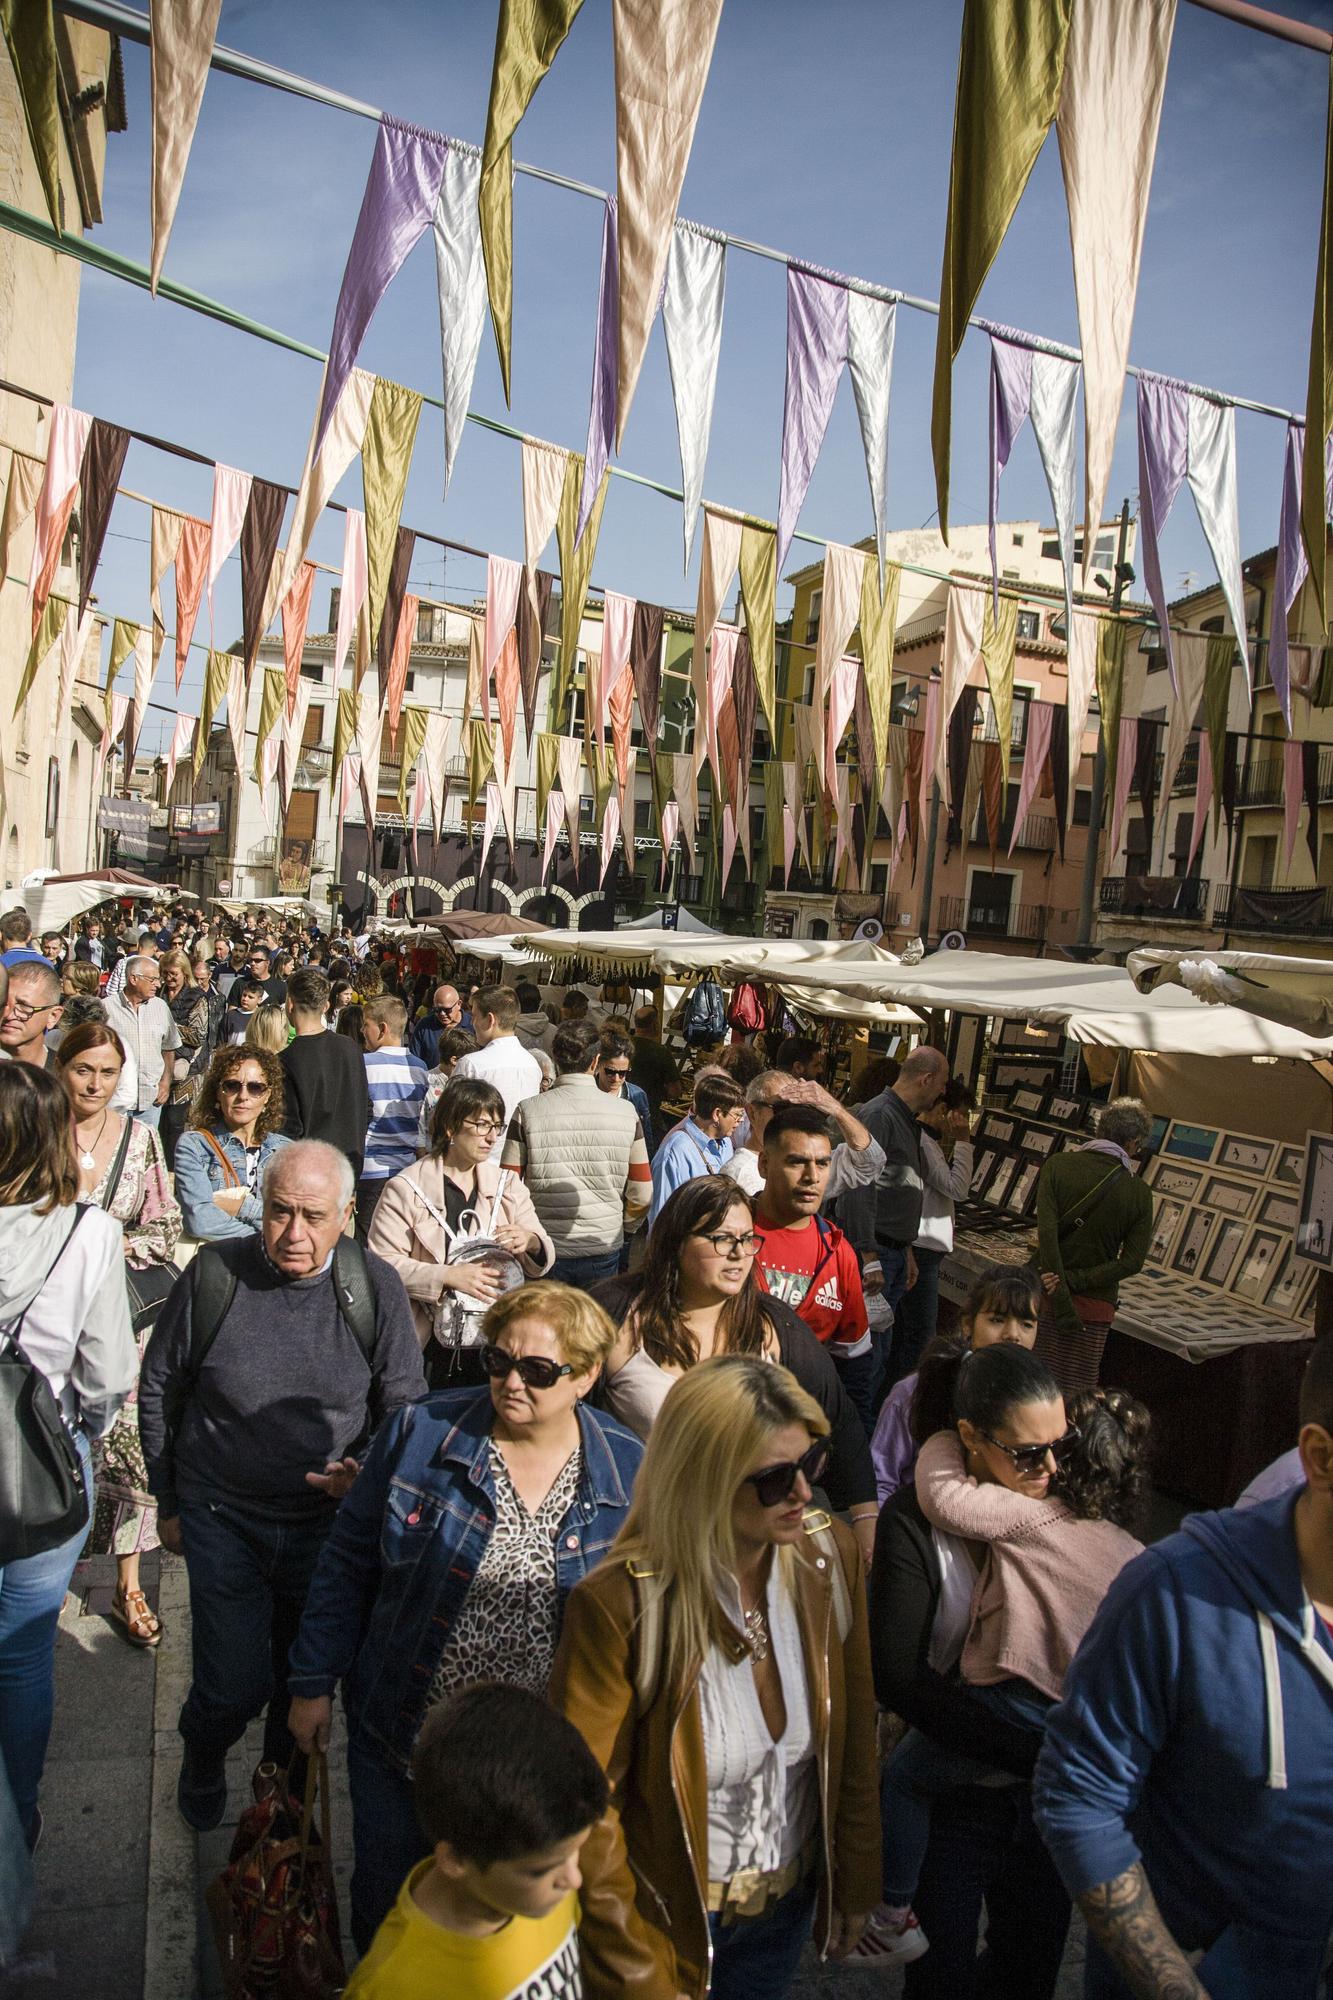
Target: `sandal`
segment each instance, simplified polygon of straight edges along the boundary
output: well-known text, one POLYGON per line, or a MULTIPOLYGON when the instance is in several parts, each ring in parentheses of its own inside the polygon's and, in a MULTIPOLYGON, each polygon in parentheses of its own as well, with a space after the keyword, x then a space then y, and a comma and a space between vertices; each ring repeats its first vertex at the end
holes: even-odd
POLYGON ((152 1611, 141 1588, 123 1593, 117 1588, 111 1602, 111 1616, 123 1624, 128 1642, 135 1646, 146 1649, 155 1648, 160 1642, 163 1630, 161 1622, 152 1611))

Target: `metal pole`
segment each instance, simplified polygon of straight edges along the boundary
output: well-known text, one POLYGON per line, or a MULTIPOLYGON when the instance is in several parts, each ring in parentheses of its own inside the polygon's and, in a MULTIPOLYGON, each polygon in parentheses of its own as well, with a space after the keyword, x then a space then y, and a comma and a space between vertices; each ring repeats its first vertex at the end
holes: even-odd
MULTIPOLYGON (((1093 770, 1089 819, 1080 899, 1077 946, 1084 947, 1091 945, 1100 856, 1100 836, 1104 805, 1106 773, 1104 718, 1101 717, 1093 770)), ((1114 584, 1109 609, 1114 613, 1119 613, 1123 596, 1130 510, 1129 497, 1122 502, 1114 584)))

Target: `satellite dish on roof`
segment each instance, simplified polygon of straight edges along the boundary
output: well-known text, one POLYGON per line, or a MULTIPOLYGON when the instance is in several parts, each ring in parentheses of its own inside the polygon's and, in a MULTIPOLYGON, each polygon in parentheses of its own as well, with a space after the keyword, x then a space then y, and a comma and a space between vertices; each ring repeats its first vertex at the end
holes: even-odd
POLYGON ((878 919, 868 918, 859 924, 853 934, 854 940, 876 943, 884 936, 884 926, 878 919))
POLYGON ((942 936, 939 942, 938 949, 942 951, 954 951, 966 949, 966 938, 963 932, 956 930, 952 930, 942 936))

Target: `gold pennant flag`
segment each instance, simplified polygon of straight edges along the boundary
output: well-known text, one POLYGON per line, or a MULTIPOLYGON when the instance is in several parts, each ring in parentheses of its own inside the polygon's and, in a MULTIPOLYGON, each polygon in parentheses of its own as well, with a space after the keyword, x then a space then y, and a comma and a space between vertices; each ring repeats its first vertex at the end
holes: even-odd
POLYGON ((562 720, 564 704, 572 684, 580 634, 608 484, 608 473, 604 473, 581 538, 577 532, 578 509, 584 469, 584 455, 569 453, 557 520, 557 530, 561 591, 561 640, 552 699, 552 717, 558 725, 562 720))
POLYGON ((204 684, 203 700, 197 725, 193 761, 193 776, 197 780, 206 754, 212 722, 228 689, 233 655, 212 649, 208 655, 204 684))
POLYGON ((981 652, 991 698, 1000 751, 1003 797, 1007 797, 1010 772, 1014 677, 1018 604, 1014 598, 1001 597, 998 622, 995 618, 992 597, 988 594, 984 613, 981 652))
POLYGON ((256 783, 262 782, 263 749, 283 710, 286 684, 284 670, 280 668, 265 668, 262 688, 253 773, 256 783))
POLYGON ((140 629, 135 623, 117 617, 114 624, 105 689, 104 711, 107 729, 111 727, 113 707, 113 687, 121 666, 135 649, 140 629))
POLYGON ((739 561, 740 586, 757 692, 772 740, 776 736, 775 675, 776 553, 776 530, 746 522, 742 532, 739 561))
POLYGON ((407 815, 407 790, 409 779, 426 740, 428 712, 420 706, 410 705, 404 708, 402 716, 402 744, 399 771, 398 794, 400 809, 405 819, 407 815))
POLYGON ((362 449, 362 469, 367 548, 369 637, 372 650, 376 644, 383 615, 407 481, 423 400, 422 395, 382 378, 376 378, 362 449))
POLYGON ((48 597, 30 647, 17 694, 13 714, 17 718, 41 667, 59 639, 64 626, 66 615, 74 607, 66 600, 53 595, 48 597))

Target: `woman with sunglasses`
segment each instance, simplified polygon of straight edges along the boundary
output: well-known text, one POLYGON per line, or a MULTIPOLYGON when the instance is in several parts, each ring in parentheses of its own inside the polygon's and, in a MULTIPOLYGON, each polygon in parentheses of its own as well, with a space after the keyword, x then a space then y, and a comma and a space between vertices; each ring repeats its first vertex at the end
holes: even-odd
POLYGON ((828 1462, 827 1419, 790 1373, 755 1356, 724 1355, 695 1366, 672 1388, 653 1428, 628 1519, 608 1560, 570 1596, 551 1688, 552 1699, 577 1725, 610 1778, 616 1805, 581 1849, 581 1951, 587 2000, 613 2000, 625 1993, 704 2000, 782 1999, 812 1932, 822 1956, 841 1959, 857 1941, 880 1890, 874 1725, 863 1570, 855 1537, 810 1503, 828 1462))
POLYGON ((604 1312, 584 1292, 541 1280, 513 1290, 487 1310, 481 1359, 489 1388, 432 1395, 395 1413, 381 1428, 339 1512, 317 1564, 290 1663, 291 1731, 303 1750, 328 1743, 333 1689, 341 1679, 348 1720, 355 1865, 351 1888, 352 1934, 363 1953, 413 1865, 429 1851, 417 1821, 406 1768, 423 1719, 431 1706, 460 1687, 495 1680, 545 1693, 567 1594, 605 1555, 624 1520, 643 1447, 628 1431, 584 1401, 610 1350, 614 1332, 604 1312))
POLYGON ((178 1142, 175 1167, 176 1192, 187 1235, 206 1240, 257 1234, 262 1224, 262 1185, 269 1163, 277 1151, 291 1142, 281 1133, 285 1112, 282 1070, 277 1055, 267 1049, 244 1044, 227 1046, 217 1051, 194 1100, 189 1127, 178 1142))
POLYGON ((877 1509, 874 1473, 865 1431, 827 1351, 788 1305, 762 1290, 755 1277, 756 1239, 750 1200, 727 1175, 688 1180, 671 1195, 656 1219, 638 1272, 601 1281, 594 1291, 620 1329, 608 1365, 601 1399, 614 1415, 646 1440, 670 1388, 686 1370, 718 1353, 753 1354, 785 1366, 821 1407, 827 1422, 831 1449, 824 1493, 834 1509, 849 1512, 867 1565, 872 1554, 877 1509))
POLYGON ((497 1261, 465 1260, 455 1254, 473 1239, 492 1240, 517 1259, 524 1273, 533 1278, 549 1268, 555 1254, 521 1178, 498 1168, 490 1159, 494 1140, 504 1129, 504 1099, 495 1086, 481 1079, 459 1078, 448 1084, 434 1107, 429 1155, 389 1180, 372 1219, 367 1246, 394 1266, 407 1290, 425 1359, 427 1379, 432 1388, 479 1386, 484 1380, 480 1345, 439 1339, 438 1318, 447 1293, 481 1308, 489 1307, 507 1287, 497 1261))

